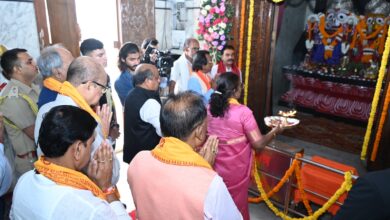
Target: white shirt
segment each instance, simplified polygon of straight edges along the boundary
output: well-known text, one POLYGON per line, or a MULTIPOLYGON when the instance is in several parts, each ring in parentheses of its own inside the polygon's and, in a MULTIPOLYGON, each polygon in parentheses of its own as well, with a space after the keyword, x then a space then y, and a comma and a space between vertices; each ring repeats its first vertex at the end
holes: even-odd
POLYGON ((192 65, 186 58, 184 52, 174 63, 172 68, 171 71, 170 81, 175 81, 175 86, 174 93, 177 94, 178 92, 182 92, 187 90, 187 86, 190 75, 192 71, 192 65))
POLYGON ((207 220, 213 219, 214 220, 239 220, 243 219, 242 215, 237 208, 222 179, 219 175, 215 175, 215 176, 211 183, 205 199, 204 206, 204 219, 207 220))
POLYGON ((156 130, 156 132, 161 138, 162 136, 162 134, 160 126, 160 113, 161 105, 154 99, 148 99, 142 106, 140 110, 140 117, 143 121, 153 125, 153 126, 156 130))
MULTIPOLYGON (((37 151, 38 156, 44 155, 38 144, 39 129, 40 129, 42 123, 43 117, 43 116, 53 108, 57 106, 64 105, 69 105, 78 107, 77 105, 70 97, 59 94, 58 93, 56 100, 52 102, 50 102, 42 106, 39 110, 36 119, 35 124, 34 135, 35 141, 38 147, 37 151)), ((92 144, 91 154, 91 158, 92 158, 95 152, 100 146, 100 145, 104 139, 102 129, 100 123, 99 123, 95 130, 96 134, 94 142, 92 144)), ((116 155, 113 150, 113 171, 111 184, 116 185, 119 180, 119 175, 120 165, 119 161, 116 156, 116 155)), ((109 143, 108 141, 107 139, 107 143, 109 143)))
POLYGON ((91 191, 78 189, 67 186, 59 185, 44 176, 40 174, 36 174, 34 170, 32 170, 21 176, 14 190, 13 197, 13 201, 10 214, 10 219, 21 220, 45 220, 78 219, 108 219, 112 220, 117 219, 131 219, 121 202, 117 201, 109 203, 93 195, 91 191))
POLYGON ((0 144, 0 196, 4 195, 7 192, 11 185, 13 179, 13 175, 11 167, 8 160, 4 154, 4 146, 1 142, 0 144))

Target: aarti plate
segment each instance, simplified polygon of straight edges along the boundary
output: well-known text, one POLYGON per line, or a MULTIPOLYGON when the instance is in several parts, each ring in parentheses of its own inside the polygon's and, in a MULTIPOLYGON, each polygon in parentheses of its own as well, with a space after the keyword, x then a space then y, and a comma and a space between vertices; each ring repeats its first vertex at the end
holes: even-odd
POLYGON ((300 122, 298 119, 294 118, 289 118, 281 116, 269 116, 264 118, 265 124, 269 127, 276 127, 279 123, 282 127, 286 128, 290 128, 295 126, 299 124, 300 122))

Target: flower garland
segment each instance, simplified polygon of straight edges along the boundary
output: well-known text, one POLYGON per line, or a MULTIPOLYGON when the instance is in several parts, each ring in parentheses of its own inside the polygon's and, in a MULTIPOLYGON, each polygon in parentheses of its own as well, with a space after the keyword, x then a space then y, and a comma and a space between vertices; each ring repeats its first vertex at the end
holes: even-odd
POLYGON ((371 135, 372 129, 379 100, 381 90, 388 60, 390 48, 390 27, 388 30, 387 37, 385 45, 385 49, 383 54, 380 68, 375 90, 373 99, 371 109, 370 115, 366 131, 362 148, 361 156, 360 160, 365 160, 366 158, 367 150, 371 135))
MULTIPOLYGON (((245 72, 244 100, 244 104, 247 105, 248 93, 249 78, 250 64, 250 60, 251 48, 252 38, 254 14, 254 0, 249 0, 250 2, 249 7, 248 26, 247 45, 246 57, 245 72)), ((271 0, 275 3, 278 3, 284 1, 282 0, 271 0)), ((239 62, 241 62, 242 56, 240 60, 239 58, 239 62)), ((241 0, 245 2, 247 0, 241 0)), ((241 27, 245 26, 241 24, 241 27)), ((242 52, 240 52, 241 57, 242 52)), ((244 8, 246 7, 242 7, 242 9, 244 8)), ((241 18, 242 22, 243 18, 241 18)), ((240 44, 241 46, 241 42, 240 40, 240 44)), ((240 35, 241 37, 241 32, 240 35)))
POLYGON ((301 162, 299 162, 299 165, 295 167, 295 171, 297 182, 299 192, 300 192, 303 203, 309 215, 312 215, 313 213, 313 212, 310 205, 303 187, 302 185, 301 172, 300 168, 301 166, 301 162))
POLYGON ((378 128, 377 131, 373 147, 373 150, 371 156, 371 161, 375 161, 376 159, 378 149, 380 140, 381 140, 381 136, 383 131, 383 127, 386 119, 390 101, 390 86, 388 86, 385 99, 384 104, 381 115, 378 128))
MULTIPOLYGON (((301 154, 297 153, 291 165, 277 185, 270 191, 267 194, 267 198, 268 198, 272 197, 274 193, 278 192, 280 189, 289 179, 297 166, 299 166, 299 162, 298 158, 301 158, 302 156, 301 154)), ((263 199, 261 196, 257 196, 259 197, 249 198, 248 197, 248 202, 254 203, 258 203, 264 200, 263 199)), ((252 172, 253 176, 259 175, 256 169, 253 168, 256 166, 251 166, 253 167, 252 172)), ((254 159, 254 163, 256 163, 255 161, 255 157, 254 159)))
POLYGON ((241 3, 241 10, 240 17, 241 15, 240 22, 240 29, 239 42, 239 46, 238 63, 238 68, 241 69, 242 67, 242 61, 243 51, 244 45, 243 47, 244 41, 243 42, 244 37, 245 21, 245 14, 246 4, 246 0, 242 0, 241 3))
MULTIPOLYGON (((332 205, 338 200, 341 195, 348 191, 352 188, 352 173, 349 171, 344 173, 344 181, 341 186, 329 200, 319 209, 312 215, 301 218, 292 218, 277 209, 268 198, 262 186, 261 181, 259 175, 255 175, 255 181, 257 185, 262 198, 263 198, 267 205, 275 214, 283 219, 292 220, 315 220, 325 212, 332 205)), ((257 163, 255 163, 254 167, 256 171, 257 169, 257 163)))
POLYGON ((200 14, 198 18, 198 28, 197 32, 199 40, 204 40, 207 44, 206 46, 210 51, 214 60, 215 61, 220 58, 220 52, 226 44, 227 40, 230 40, 230 33, 232 28, 232 24, 231 20, 233 16, 234 12, 233 6, 225 0, 202 0, 200 14))
MULTIPOLYGON (((283 185, 288 181, 295 169, 295 171, 298 188, 301 194, 301 197, 304 204, 310 216, 312 214, 312 210, 310 206, 304 190, 303 189, 302 185, 300 169, 301 163, 298 159, 302 157, 302 153, 297 153, 291 165, 284 175, 280 181, 272 190, 267 193, 267 198, 268 198, 272 197, 274 193, 278 192, 283 185)), ((254 203, 258 203, 263 201, 263 199, 260 194, 258 197, 250 198, 248 198, 248 202, 254 203)), ((256 167, 256 161, 254 156, 253 163, 252 175, 260 177, 259 176, 258 172, 253 168, 256 167)))
POLYGON ((320 17, 319 30, 321 34, 322 42, 325 48, 324 57, 326 59, 328 59, 332 57, 333 55, 333 50, 336 45, 341 41, 343 34, 342 35, 343 29, 343 27, 341 26, 332 34, 328 34, 325 29, 325 16, 324 14, 320 14, 320 17), (332 39, 331 42, 328 42, 328 39, 332 39))
POLYGON ((244 104, 247 105, 248 94, 248 90, 250 65, 251 59, 250 61, 251 55, 250 57, 251 52, 252 34, 253 30, 254 10, 254 0, 250 0, 249 11, 248 26, 247 45, 246 63, 245 74, 244 100, 244 104))

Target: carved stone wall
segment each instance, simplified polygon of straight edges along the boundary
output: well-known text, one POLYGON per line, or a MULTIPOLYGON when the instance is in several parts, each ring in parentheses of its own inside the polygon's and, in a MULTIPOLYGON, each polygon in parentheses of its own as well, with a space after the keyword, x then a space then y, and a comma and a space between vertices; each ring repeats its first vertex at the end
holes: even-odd
POLYGON ((155 0, 121 0, 120 8, 122 37, 121 42, 122 43, 129 41, 136 43, 137 45, 141 45, 142 41, 146 38, 155 37, 155 0))

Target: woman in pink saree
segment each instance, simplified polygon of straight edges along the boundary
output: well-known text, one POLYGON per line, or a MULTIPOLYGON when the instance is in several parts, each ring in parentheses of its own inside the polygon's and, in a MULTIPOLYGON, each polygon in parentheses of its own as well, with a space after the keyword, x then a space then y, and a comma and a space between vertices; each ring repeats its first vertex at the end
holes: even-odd
POLYGON ((282 128, 278 127, 273 128, 268 134, 264 135, 261 134, 251 110, 244 105, 240 104, 237 100, 241 95, 242 89, 242 85, 238 76, 232 73, 224 73, 219 76, 217 80, 217 86, 216 91, 211 95, 210 104, 208 108, 208 131, 209 135, 215 135, 219 138, 218 152, 215 160, 214 167, 215 171, 222 177, 237 207, 240 211, 244 219, 249 220, 248 201, 248 189, 250 181, 251 162, 252 154, 252 149, 259 150, 265 147, 274 137, 278 133, 282 131, 282 128))

